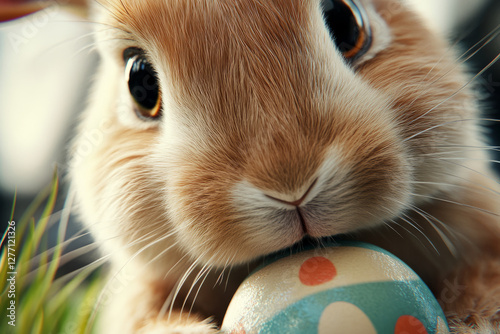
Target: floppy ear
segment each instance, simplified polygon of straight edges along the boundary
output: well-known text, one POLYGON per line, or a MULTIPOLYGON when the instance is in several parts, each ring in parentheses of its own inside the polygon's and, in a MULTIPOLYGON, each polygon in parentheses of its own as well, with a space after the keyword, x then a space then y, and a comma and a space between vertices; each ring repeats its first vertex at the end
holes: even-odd
POLYGON ((71 7, 75 7, 80 10, 84 10, 86 7, 86 0, 62 0, 40 1, 18 0, 0 0, 0 22, 8 21, 20 18, 27 15, 31 14, 48 7, 52 5, 59 5, 71 7))

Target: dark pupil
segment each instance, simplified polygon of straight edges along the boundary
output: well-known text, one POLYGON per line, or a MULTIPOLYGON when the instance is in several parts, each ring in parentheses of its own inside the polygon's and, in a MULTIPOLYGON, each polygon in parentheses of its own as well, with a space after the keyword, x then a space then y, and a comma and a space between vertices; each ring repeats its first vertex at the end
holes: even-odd
POLYGON ((328 27, 329 27, 331 35, 340 51, 344 53, 353 49, 357 44, 360 34, 360 29, 351 8, 343 1, 327 0, 323 0, 322 3, 324 17, 328 27))
POLYGON ((156 106, 159 96, 158 97, 159 91, 157 78, 152 66, 143 58, 138 58, 133 64, 130 71, 129 81, 128 83, 131 94, 137 103, 145 109, 152 109, 156 106))

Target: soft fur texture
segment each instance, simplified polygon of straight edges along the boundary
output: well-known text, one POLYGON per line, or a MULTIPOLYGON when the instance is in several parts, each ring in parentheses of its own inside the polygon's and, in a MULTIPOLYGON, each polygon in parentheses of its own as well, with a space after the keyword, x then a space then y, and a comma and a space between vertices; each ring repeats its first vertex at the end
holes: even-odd
POLYGON ((114 270, 107 288, 123 286, 101 303, 104 313, 101 323, 103 333, 214 333, 237 286, 258 257, 293 245, 307 235, 314 238, 344 234, 385 247, 411 265, 433 289, 456 333, 499 333, 500 279, 500 188, 489 168, 487 152, 481 139, 476 102, 466 84, 469 80, 447 43, 427 28, 408 7, 396 0, 362 0, 373 28, 374 40, 371 50, 353 65, 346 64, 323 22, 319 0, 101 0, 93 6, 93 20, 102 23, 95 35, 102 59, 92 97, 73 147, 72 179, 79 201, 79 212, 110 259, 114 270), (136 118, 124 76, 123 50, 133 46, 145 50, 160 79, 163 113, 161 120, 150 122, 136 118), (296 201, 307 193, 299 208, 281 201, 296 201), (115 279, 126 271, 125 279, 115 279))

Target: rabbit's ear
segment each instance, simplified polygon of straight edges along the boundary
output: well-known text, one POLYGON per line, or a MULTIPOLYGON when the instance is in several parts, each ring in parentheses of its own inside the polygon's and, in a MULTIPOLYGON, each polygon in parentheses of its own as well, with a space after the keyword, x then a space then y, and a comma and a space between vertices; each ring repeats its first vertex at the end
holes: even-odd
POLYGON ((79 9, 86 9, 86 0, 68 0, 61 2, 56 0, 46 1, 13 0, 0 0, 0 22, 3 22, 17 19, 30 14, 34 13, 47 7, 53 5, 62 5, 70 7, 75 7, 79 9))

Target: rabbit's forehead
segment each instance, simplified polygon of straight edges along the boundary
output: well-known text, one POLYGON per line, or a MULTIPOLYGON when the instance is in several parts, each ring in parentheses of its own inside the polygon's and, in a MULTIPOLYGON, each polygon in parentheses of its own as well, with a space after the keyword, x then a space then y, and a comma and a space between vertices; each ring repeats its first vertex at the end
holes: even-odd
MULTIPOLYGON (((111 9, 107 14, 113 22, 131 34, 133 38, 149 53, 155 65, 162 71, 168 73, 171 80, 175 80, 176 84, 196 81, 209 82, 220 79, 213 76, 215 72, 225 76, 234 76, 237 71, 256 76, 267 76, 277 70, 289 68, 296 72, 298 68, 306 66, 317 38, 327 41, 321 45, 333 45, 321 18, 320 1, 302 0, 179 0, 151 0, 147 1, 129 0, 109 0, 107 7, 111 9)), ((339 63, 342 63, 341 57, 337 57, 339 63)))

